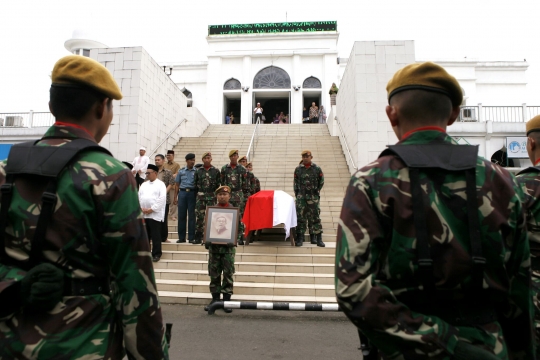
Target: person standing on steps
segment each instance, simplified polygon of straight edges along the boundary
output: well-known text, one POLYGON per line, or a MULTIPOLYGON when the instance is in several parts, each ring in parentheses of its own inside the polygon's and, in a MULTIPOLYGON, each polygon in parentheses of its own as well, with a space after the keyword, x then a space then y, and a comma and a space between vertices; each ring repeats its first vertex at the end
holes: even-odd
POLYGON ((146 175, 145 174, 147 167, 149 163, 149 157, 145 155, 146 151, 146 147, 140 147, 139 152, 139 156, 135 157, 132 163, 133 167, 131 171, 135 178, 138 186, 139 187, 145 180, 146 175))
POLYGON ((314 124, 318 123, 319 114, 319 110, 315 102, 312 102, 312 106, 309 109, 309 113, 310 123, 314 124))
POLYGON ((254 111, 255 118, 253 123, 256 123, 258 119, 259 120, 262 122, 263 108, 262 108, 260 103, 257 103, 256 108, 255 106, 253 113, 254 111))
POLYGON ((139 201, 145 221, 148 237, 152 242, 152 257, 154 262, 158 262, 162 255, 163 224, 165 216, 166 200, 167 195, 166 186, 162 181, 158 179, 158 174, 159 168, 153 164, 149 164, 146 171, 147 180, 141 186, 139 190, 139 201))
POLYGON ((307 222, 311 222, 317 246, 322 247, 326 247, 322 240, 322 228, 320 218, 320 192, 324 184, 324 176, 321 168, 311 161, 313 157, 310 150, 305 150, 301 152, 302 158, 302 163, 296 167, 294 174, 294 190, 296 201, 297 222, 296 235, 296 246, 302 246, 304 241, 304 235, 306 230, 307 222))
MULTIPOLYGON (((174 161, 174 150, 168 150, 166 156, 167 161, 163 164, 164 168, 170 170, 173 177, 173 181, 176 178, 177 174, 180 169, 180 164, 174 161)), ((178 209, 177 206, 170 206, 169 212, 168 216, 174 221, 178 220, 177 219, 177 213, 178 209)), ((168 194, 169 198, 169 203, 174 203, 175 197, 175 187, 170 189, 168 194)))
MULTIPOLYGON (((209 305, 221 300, 220 297, 223 293, 223 301, 230 301, 233 291, 235 264, 234 266, 236 249, 232 243, 226 245, 205 243, 205 247, 209 250, 208 265, 208 274, 210 277, 210 291, 212 299, 209 305)), ((229 202, 231 197, 231 189, 227 186, 220 186, 215 192, 217 199, 217 206, 225 208, 235 207, 229 202)), ((223 309, 227 313, 231 313, 232 309, 223 309)), ((204 311, 208 311, 208 306, 206 306, 204 311)))
POLYGON ((248 171, 247 166, 248 165, 247 158, 246 156, 242 156, 238 161, 240 165, 241 165, 246 169, 247 173, 246 182, 247 180, 247 185, 244 191, 244 210, 250 195, 251 196, 252 194, 252 188, 253 184, 255 181, 255 177, 252 173, 248 171))
MULTIPOLYGON (((221 167, 221 185, 227 185, 231 190, 231 195, 230 202, 234 207, 238 207, 240 211, 240 220, 243 216, 245 203, 244 198, 244 194, 249 185, 247 181, 247 170, 242 165, 238 164, 238 150, 231 150, 229 153, 230 163, 221 167)), ((238 245, 244 245, 243 237, 244 227, 243 223, 240 221, 238 236, 238 245)))
POLYGON ((189 243, 193 243, 195 236, 195 215, 196 191, 194 182, 195 170, 194 166, 195 162, 195 154, 189 153, 185 156, 186 166, 179 171, 175 180, 176 184, 175 189, 175 205, 178 204, 178 232, 179 238, 176 243, 186 243, 186 224, 187 222, 188 238, 189 243))
POLYGON ((216 198, 215 191, 220 187, 221 175, 220 170, 215 167, 211 164, 212 160, 212 156, 210 152, 205 152, 202 157, 203 165, 196 169, 194 179, 195 188, 197 189, 196 206, 196 217, 195 244, 201 244, 204 235, 204 231, 206 208, 208 206, 213 206, 216 202, 216 198))
POLYGON ((253 166, 252 162, 248 162, 246 166, 246 170, 253 175, 250 182, 250 194, 253 195, 261 191, 260 181, 259 180, 253 173, 253 166))
POLYGON ((162 154, 155 155, 155 165, 159 168, 158 175, 158 179, 162 181, 166 186, 167 193, 166 197, 165 216, 162 224, 161 234, 162 232, 162 242, 170 242, 168 239, 168 218, 170 203, 170 196, 169 196, 171 188, 174 192, 175 182, 174 177, 170 170, 164 168, 165 158, 162 154))

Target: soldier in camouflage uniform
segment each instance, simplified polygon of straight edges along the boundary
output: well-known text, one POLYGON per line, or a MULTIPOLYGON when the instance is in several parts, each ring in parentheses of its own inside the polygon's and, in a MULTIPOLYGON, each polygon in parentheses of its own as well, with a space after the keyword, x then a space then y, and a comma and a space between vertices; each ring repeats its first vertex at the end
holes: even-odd
POLYGON ((246 168, 248 172, 248 177, 250 173, 252 176, 249 182, 250 186, 250 194, 253 195, 260 191, 261 191, 260 181, 259 180, 253 173, 253 166, 252 162, 248 162, 250 163, 247 163, 246 168))
POLYGON ((322 228, 320 218, 320 192, 324 184, 324 176, 321 168, 312 162, 312 153, 308 149, 301 152, 302 158, 302 163, 297 166, 294 173, 294 191, 296 199, 297 224, 296 233, 296 246, 302 246, 304 239, 304 235, 306 231, 307 223, 311 223, 317 246, 324 247, 325 245, 322 241, 322 228))
POLYGON ((540 358, 540 114, 532 119, 526 124, 527 140, 527 149, 530 160, 534 165, 520 172, 516 177, 517 181, 521 186, 525 196, 524 206, 526 211, 527 227, 531 254, 532 284, 533 302, 535 309, 535 334, 536 340, 537 358, 540 358))
MULTIPOLYGON (((223 294, 223 301, 230 301, 233 290, 233 285, 234 281, 233 276, 235 272, 235 265, 234 265, 236 249, 232 244, 225 245, 219 244, 210 244, 206 243, 205 246, 209 250, 208 267, 208 273, 210 277, 210 291, 212 295, 212 299, 209 305, 220 300, 220 294, 223 294)), ((231 189, 227 186, 221 186, 216 190, 217 202, 217 206, 225 208, 232 208, 233 206, 229 202, 231 195, 231 189)), ((231 313, 232 309, 223 309, 227 313, 231 313)), ((208 311, 208 307, 205 307, 205 311, 208 311)))
MULTIPOLYGON (((138 199, 136 182, 128 169, 119 161, 101 152, 91 150, 79 154, 57 177, 57 203, 46 226, 46 235, 40 245, 42 250, 35 258, 38 262, 37 266, 30 265, 36 243, 29 240, 33 238, 40 212, 41 197, 46 184, 38 183, 23 175, 16 177, 11 203, 7 211, 7 227, 4 235, 5 252, 0 261, 0 302, 3 306, 0 321, 0 359, 122 359, 127 351, 136 359, 169 359, 148 240, 138 199), (34 270, 47 268, 60 273, 60 284, 50 284, 51 288, 61 288, 61 293, 54 294, 43 287, 48 277, 47 273, 34 270), (51 308, 36 312, 33 307, 20 307, 36 296, 40 297, 52 303, 51 308), (6 299, 7 294, 15 295, 21 283, 31 287, 30 298, 22 294, 21 299, 6 299), (110 293, 108 283, 109 277, 112 282, 110 293), (8 310, 9 302, 15 306, 8 310)), ((112 99, 121 99, 122 95, 114 79, 106 68, 88 57, 71 55, 58 60, 52 72, 52 85, 50 91, 50 108, 56 120, 36 146, 60 148, 74 142, 94 142, 96 147, 106 133, 113 117, 112 99)), ((11 180, 5 169, 10 167, 9 163, 0 163, 0 185, 11 180)))
POLYGON ((237 162, 245 168, 246 168, 247 176, 247 185, 244 191, 244 209, 246 205, 248 200, 248 199, 252 194, 253 186, 255 182, 255 177, 253 173, 249 171, 248 172, 247 165, 248 165, 247 158, 246 156, 242 156, 237 162))
POLYGON ((204 232, 204 225, 206 209, 207 206, 212 206, 216 203, 215 190, 220 186, 221 176, 219 169, 211 165, 212 160, 212 156, 210 152, 205 152, 202 157, 203 165, 196 169, 194 179, 195 187, 197 191, 196 205, 195 209, 196 213, 196 219, 195 244, 201 244, 204 232))
MULTIPOLYGON (((313 219, 309 218, 307 218, 306 221, 306 227, 307 227, 310 238, 310 243, 316 245, 317 243, 316 237, 313 231, 313 219)), ((300 160, 299 165, 303 164, 303 160, 300 160)), ((319 216, 320 219, 320 206, 318 210, 319 216)))
POLYGON ((454 144, 445 130, 459 115, 462 94, 460 84, 441 67, 432 63, 411 64, 396 73, 387 86, 389 104, 385 110, 400 142, 354 174, 346 191, 337 234, 335 281, 337 299, 341 309, 380 351, 383 359, 533 359, 532 304, 530 285, 530 254, 521 201, 523 193, 506 169, 477 156, 477 147, 454 144), (440 160, 437 166, 424 166, 426 158, 440 160), (406 149, 415 149, 413 158, 406 149))
MULTIPOLYGON (((247 190, 249 185, 247 181, 247 170, 242 165, 238 164, 238 150, 231 150, 229 153, 230 163, 221 167, 221 185, 227 185, 231 190, 231 197, 230 202, 234 207, 238 207, 240 210, 240 219, 242 219, 245 207, 244 195, 247 190)), ((238 245, 244 245, 243 237, 244 227, 243 223, 240 221, 238 236, 238 245)))

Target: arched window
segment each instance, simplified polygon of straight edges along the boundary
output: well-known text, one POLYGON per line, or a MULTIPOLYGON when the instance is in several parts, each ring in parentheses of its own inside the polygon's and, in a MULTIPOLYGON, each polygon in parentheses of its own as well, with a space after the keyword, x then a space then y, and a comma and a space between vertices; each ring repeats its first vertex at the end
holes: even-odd
POLYGON ((225 82, 223 89, 226 90, 240 90, 241 88, 241 84, 237 79, 231 78, 225 82))
POLYGON ((312 76, 305 79, 302 87, 305 89, 314 88, 318 89, 322 88, 320 80, 312 76))
POLYGON ((257 73, 254 79, 253 86, 254 89, 291 89, 291 81, 289 75, 282 69, 274 66, 270 66, 263 69, 257 73))
POLYGON ((192 97, 192 93, 187 88, 183 88, 181 91, 187 98, 187 107, 191 107, 193 102, 192 97))

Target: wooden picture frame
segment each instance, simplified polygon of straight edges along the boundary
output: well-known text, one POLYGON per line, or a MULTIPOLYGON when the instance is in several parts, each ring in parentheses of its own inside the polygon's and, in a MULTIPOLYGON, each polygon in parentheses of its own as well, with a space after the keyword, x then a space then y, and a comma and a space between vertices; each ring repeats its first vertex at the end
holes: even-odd
POLYGON ((233 207, 207 206, 205 216, 204 237, 203 239, 204 243, 209 243, 219 245, 224 245, 233 244, 233 246, 237 246, 237 241, 239 225, 239 208, 233 207))

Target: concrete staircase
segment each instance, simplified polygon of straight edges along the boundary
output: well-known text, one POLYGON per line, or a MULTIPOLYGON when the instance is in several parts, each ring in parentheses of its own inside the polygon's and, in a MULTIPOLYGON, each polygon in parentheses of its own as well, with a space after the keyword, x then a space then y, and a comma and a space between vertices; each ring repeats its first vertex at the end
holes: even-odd
MULTIPOLYGON (((322 248, 309 244, 309 236, 303 247, 298 248, 285 241, 284 236, 272 237, 273 241, 258 241, 246 246, 238 246, 235 261, 236 270, 233 300, 258 301, 307 302, 335 302, 334 287, 334 261, 336 230, 345 190, 350 176, 338 137, 330 136, 326 125, 272 125, 260 125, 258 139, 253 157, 254 173, 260 180, 262 189, 282 190, 293 195, 293 173, 301 158, 300 152, 306 148, 312 151, 315 163, 321 167, 325 176, 325 184, 321 192, 321 218, 323 229, 323 237, 326 247, 322 248)), ((164 303, 205 304, 210 300, 207 266, 208 253, 203 246, 174 243, 178 239, 176 222, 169 221, 169 238, 173 243, 163 245, 163 255, 160 262, 154 264, 160 299, 164 303)), ((228 151, 237 148, 241 156, 246 154, 255 125, 211 125, 200 138, 183 138, 175 147, 176 161, 183 165, 185 153, 194 152, 198 163, 202 155, 205 151, 212 151, 213 165, 219 168, 228 162, 228 151)))

